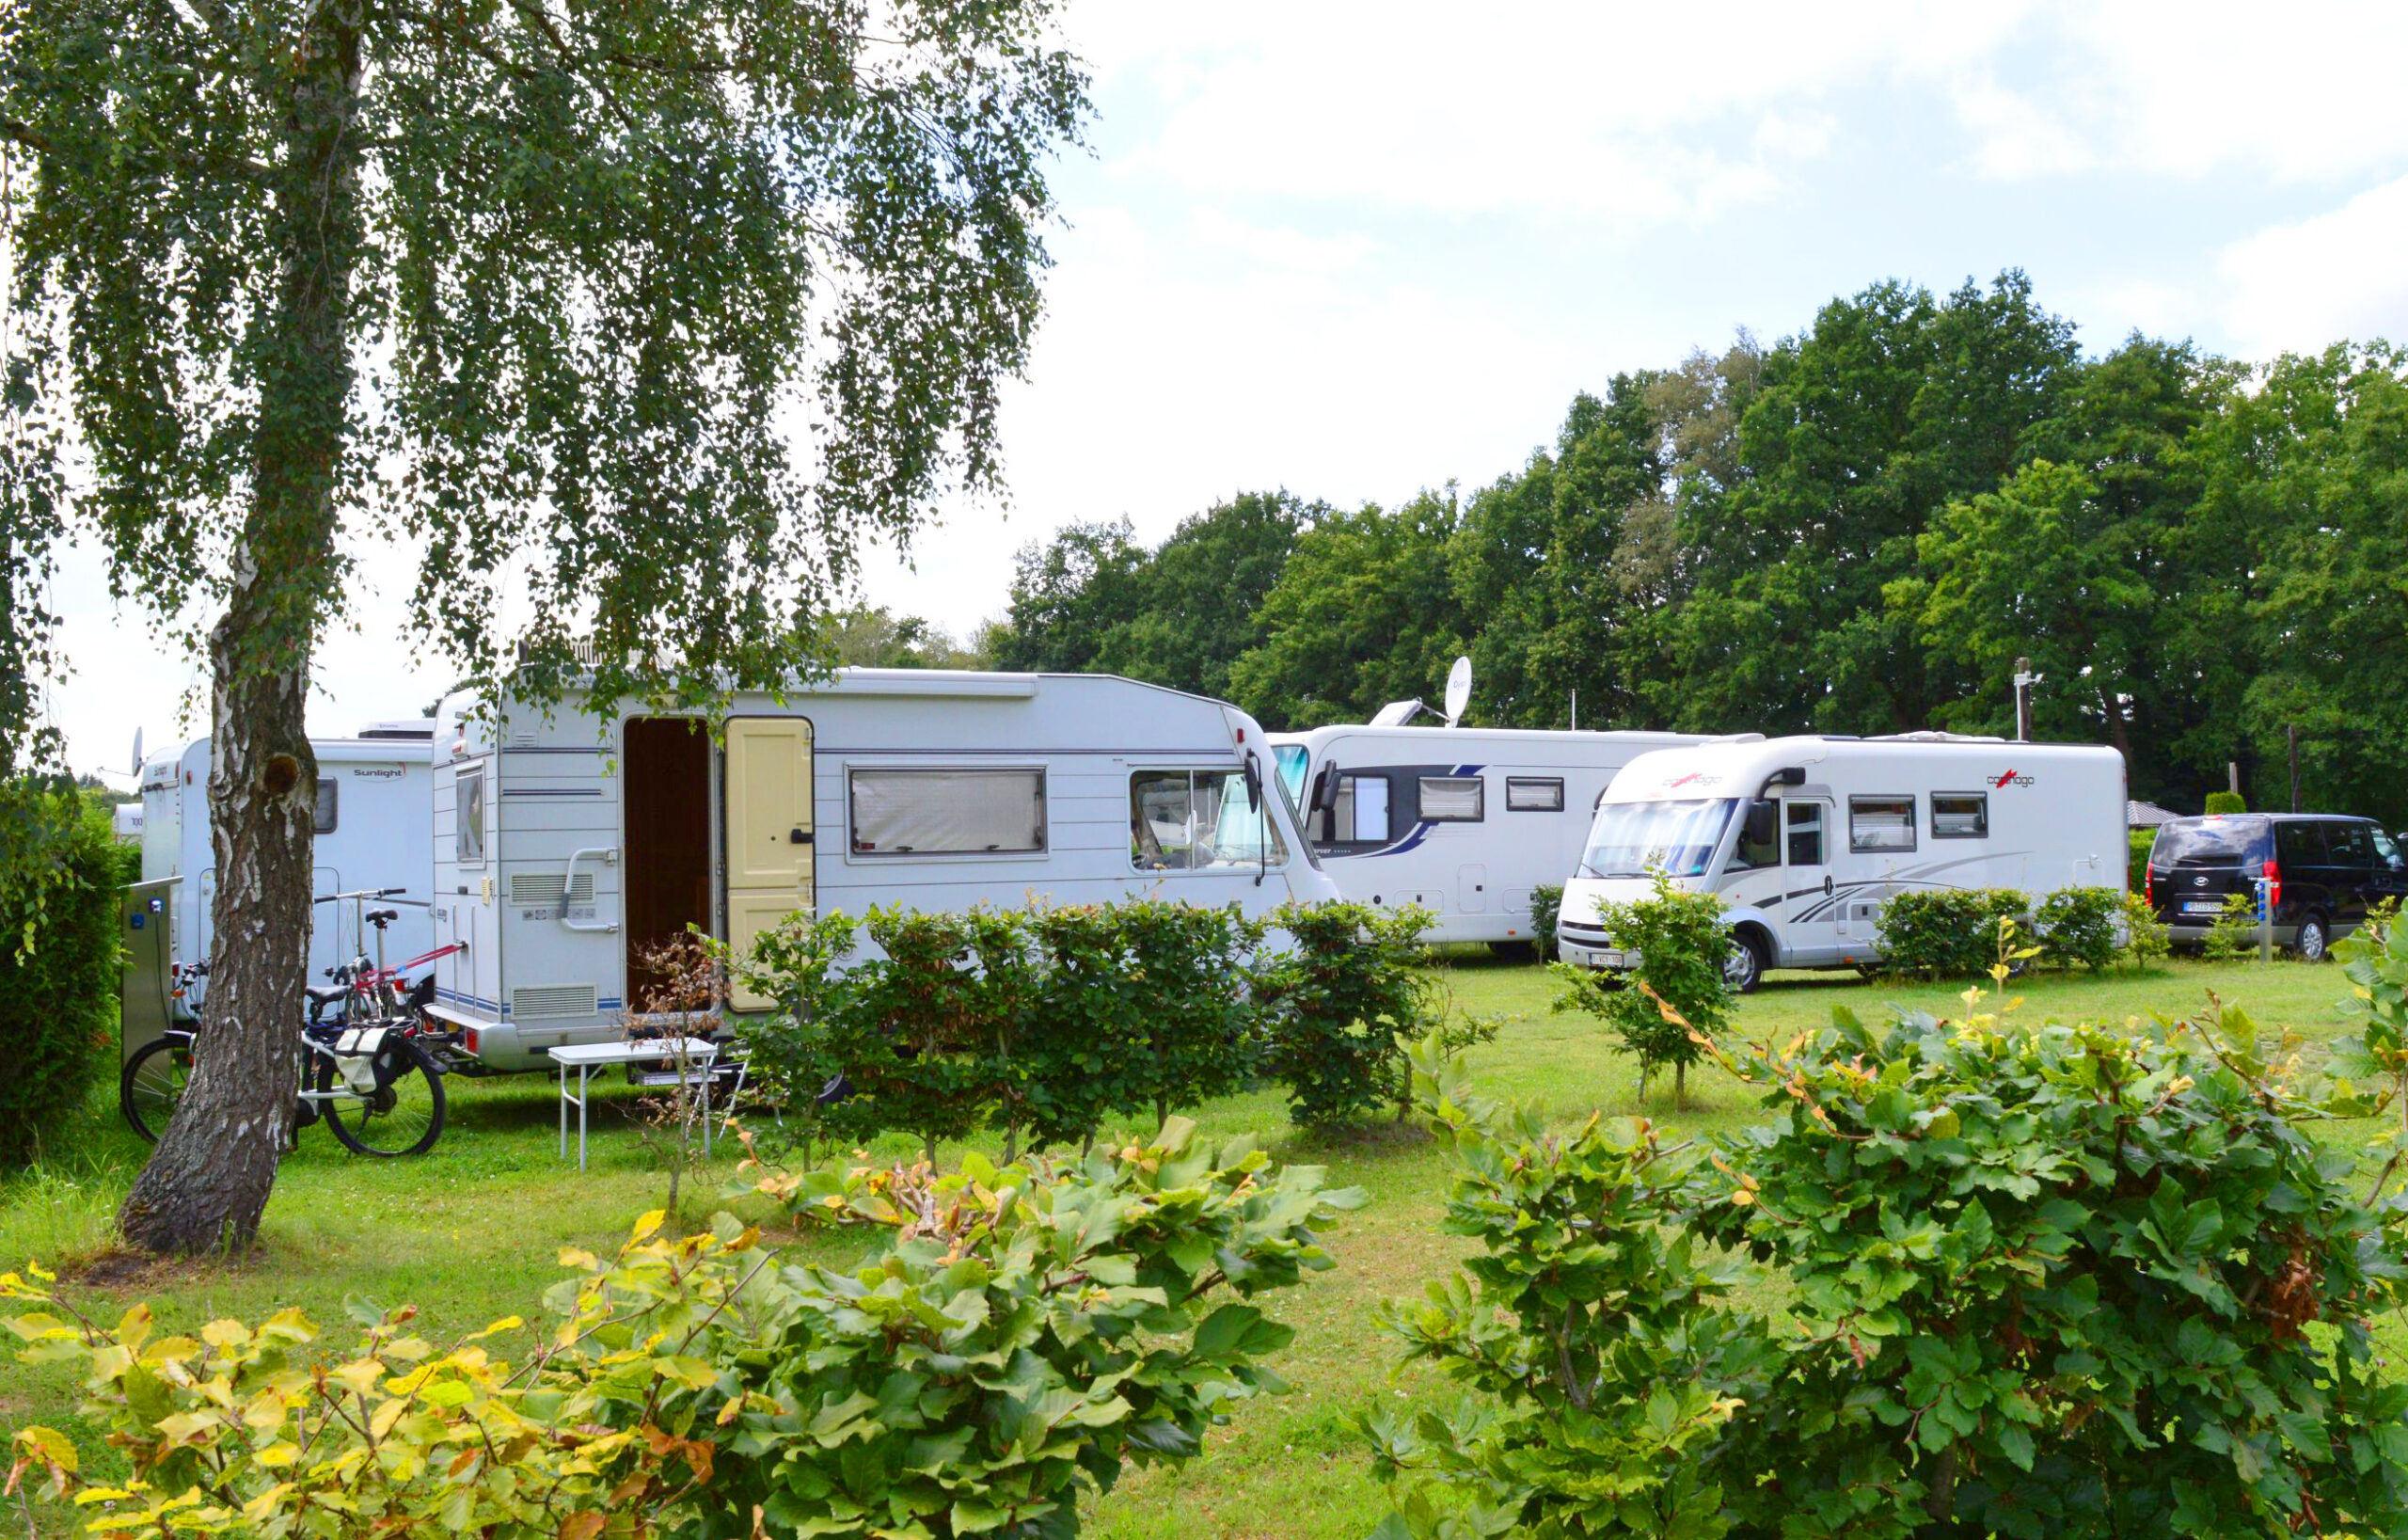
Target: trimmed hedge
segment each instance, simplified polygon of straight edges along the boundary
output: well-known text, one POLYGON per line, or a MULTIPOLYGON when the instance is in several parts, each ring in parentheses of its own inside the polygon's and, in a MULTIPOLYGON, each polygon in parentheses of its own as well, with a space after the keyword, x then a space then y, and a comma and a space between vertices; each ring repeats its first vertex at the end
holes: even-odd
POLYGON ((11 885, 0 894, 0 1165, 27 1162, 84 1108, 92 1090, 113 1068, 116 1007, 120 969, 116 896, 125 861, 105 816, 70 794, 57 794, 42 845, 15 867, 11 885))
POLYGON ((2036 961, 2044 965, 2100 971, 2121 960, 2148 961, 2150 939, 2137 931, 2128 913, 2127 895, 2108 887, 2065 888, 2039 897, 2010 889, 1914 890, 1893 895, 1881 907, 1878 924, 1881 973, 1927 978, 1978 977, 2001 961, 2004 951, 2036 948, 2036 961), (2014 926, 2011 946, 2004 944, 2001 927, 2010 921, 2014 926))
POLYGON ((2204 801, 2203 812, 2207 815, 2236 815, 2248 811, 2245 800, 2241 793, 2226 791, 2208 793, 2204 801))

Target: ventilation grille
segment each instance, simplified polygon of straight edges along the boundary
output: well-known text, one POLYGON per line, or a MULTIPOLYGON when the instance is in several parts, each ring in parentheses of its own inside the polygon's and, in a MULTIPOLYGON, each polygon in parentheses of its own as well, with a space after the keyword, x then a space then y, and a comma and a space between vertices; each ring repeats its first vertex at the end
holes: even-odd
POLYGON ((515 989, 511 995, 511 1010, 514 1018, 522 1022, 534 1019, 589 1016, 598 1013, 597 989, 594 984, 530 987, 515 989))
MULTIPOLYGON (((514 873, 510 881, 510 902, 514 907, 560 906, 563 897, 564 873, 514 873)), ((575 904, 591 904, 594 897, 594 872, 581 871, 577 874, 575 885, 568 901, 575 904)))

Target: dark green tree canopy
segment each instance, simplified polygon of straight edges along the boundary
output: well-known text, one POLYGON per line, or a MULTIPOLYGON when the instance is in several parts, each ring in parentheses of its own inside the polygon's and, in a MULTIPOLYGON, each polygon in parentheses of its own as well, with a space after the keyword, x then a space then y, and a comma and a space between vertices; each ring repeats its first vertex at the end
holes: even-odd
MULTIPOLYGON (((801 621, 848 576, 858 537, 904 537, 939 492, 994 487, 996 386, 1021 365, 1038 310, 1047 155, 1075 139, 1085 108, 1081 71, 1050 39, 1048 4, 739 0, 593 6, 552 0, 27 0, 0 20, 0 106, 10 172, 0 214, 19 260, 8 403, 17 429, 6 544, 13 575, 55 531, 23 468, 39 411, 68 396, 94 479, 86 505, 127 592, 192 615, 213 613, 237 562, 290 569, 293 580, 246 643, 262 661, 288 655, 341 599, 342 582, 304 550, 242 549, 225 513, 281 476, 330 484, 347 533, 396 532, 424 545, 413 598, 417 625, 481 678, 507 660, 496 623, 503 593, 524 595, 538 681, 559 672, 572 634, 592 636, 601 690, 676 697, 714 669, 758 679, 795 662, 801 621), (321 206, 337 211, 304 264, 283 222, 321 206), (298 451, 339 401, 333 455, 298 451), (315 200, 310 179, 340 179, 356 196, 315 200), (282 108, 332 92, 324 115, 282 108)), ((45 619, 12 591, 10 646, 38 645, 45 619)))

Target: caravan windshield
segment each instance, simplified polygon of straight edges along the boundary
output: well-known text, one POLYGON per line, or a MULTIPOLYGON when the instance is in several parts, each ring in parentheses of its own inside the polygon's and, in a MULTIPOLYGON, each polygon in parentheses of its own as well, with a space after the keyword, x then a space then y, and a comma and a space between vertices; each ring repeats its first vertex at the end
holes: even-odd
POLYGON ((1288 849, 1275 823, 1253 802, 1243 772, 1198 772, 1195 776, 1195 807, 1197 825, 1211 827, 1210 839, 1199 842, 1194 852, 1195 869, 1218 869, 1284 865, 1288 849))
POLYGON ((1298 744, 1275 745, 1274 752, 1278 778, 1291 806, 1294 807, 1301 802, 1309 752, 1306 746, 1298 744))
POLYGON ((1735 802, 1731 798, 1608 803, 1599 809, 1578 875, 1600 879, 1645 878, 1659 870, 1673 878, 1703 876, 1720 843, 1735 802))

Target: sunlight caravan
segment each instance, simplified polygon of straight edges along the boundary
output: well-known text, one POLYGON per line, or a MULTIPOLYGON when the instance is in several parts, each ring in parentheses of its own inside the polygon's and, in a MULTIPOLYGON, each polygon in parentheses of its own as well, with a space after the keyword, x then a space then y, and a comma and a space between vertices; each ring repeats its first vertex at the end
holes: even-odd
POLYGON ((739 692, 718 722, 620 710, 599 722, 574 694, 549 714, 509 704, 491 719, 456 695, 439 708, 434 807, 437 941, 467 947, 437 963, 436 1013, 464 1030, 466 1048, 495 1070, 540 1068, 553 1047, 617 1039, 626 1011, 645 1003, 642 956, 692 924, 740 947, 797 910, 854 914, 895 902, 928 912, 1157 897, 1265 914, 1286 900, 1335 898, 1272 783, 1265 735, 1244 712, 1219 702, 1112 676, 852 669, 784 693, 739 692))
POLYGON ((1653 753, 1630 762, 1607 792, 1561 908, 1558 955, 1571 962, 1613 968, 1627 965, 1598 926, 1598 904, 1644 897, 1657 869, 1683 887, 1719 895, 1733 936, 1733 980, 1751 989, 1766 968, 1846 967, 1878 959, 1878 911, 1891 894, 1913 888, 2009 888, 2038 896, 2069 886, 2124 888, 2126 878, 2126 770, 2115 749, 1917 734, 1883 738, 1787 738, 1653 753))
MULTIPOLYGON (((389 886, 404 889, 392 903, 400 916, 387 934, 387 951, 396 961, 431 949, 430 888, 433 867, 432 720, 372 724, 354 738, 311 739, 320 772, 312 847, 313 892, 318 895, 389 886)), ((216 885, 209 808, 210 740, 205 738, 152 755, 140 768, 142 881, 179 878, 170 905, 170 961, 189 964, 210 957, 216 885)), ((321 982, 323 970, 358 952, 357 917, 350 905, 313 905, 309 982, 321 982)))
POLYGON ((1520 730, 1377 724, 1327 726, 1272 738, 1281 781, 1329 875, 1344 897, 1387 909, 1417 903, 1438 915, 1425 940, 1527 946, 1533 934, 1529 904, 1533 886, 1564 883, 1577 863, 1595 807, 1619 769, 1651 750, 1706 741, 1695 735, 1646 732, 1520 730))

